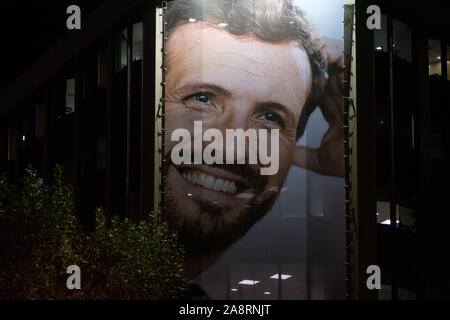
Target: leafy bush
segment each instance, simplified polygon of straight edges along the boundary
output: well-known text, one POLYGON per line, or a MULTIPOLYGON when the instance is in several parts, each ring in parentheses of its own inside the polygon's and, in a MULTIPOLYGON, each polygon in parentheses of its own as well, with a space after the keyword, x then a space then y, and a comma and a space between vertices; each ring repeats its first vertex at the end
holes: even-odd
POLYGON ((152 212, 143 221, 135 222, 114 217, 109 222, 105 217, 103 209, 99 208, 95 211, 96 219, 96 229, 90 234, 85 233, 74 213, 73 195, 71 189, 63 183, 63 172, 61 166, 55 167, 53 183, 47 186, 39 183, 35 170, 28 168, 21 187, 10 185, 4 175, 0 179, 0 299, 174 299, 182 296, 186 288, 181 276, 184 251, 179 243, 177 234, 168 227, 157 212, 152 212), (69 276, 65 271, 69 265, 78 265, 81 270, 81 290, 68 290, 65 282, 69 276))

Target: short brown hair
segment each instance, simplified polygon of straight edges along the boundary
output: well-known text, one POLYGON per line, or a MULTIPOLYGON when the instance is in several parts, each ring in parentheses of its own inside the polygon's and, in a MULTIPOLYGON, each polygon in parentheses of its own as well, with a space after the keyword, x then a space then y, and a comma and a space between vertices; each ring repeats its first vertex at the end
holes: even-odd
POLYGON ((192 19, 209 23, 213 26, 222 23, 227 25, 223 28, 235 36, 253 35, 264 41, 275 43, 290 41, 297 41, 305 50, 308 56, 312 72, 312 90, 302 111, 297 128, 297 139, 303 135, 309 116, 315 109, 325 86, 327 65, 312 34, 312 29, 305 16, 304 12, 290 0, 174 0, 169 2, 165 17, 167 36, 178 26, 187 23, 192 19))

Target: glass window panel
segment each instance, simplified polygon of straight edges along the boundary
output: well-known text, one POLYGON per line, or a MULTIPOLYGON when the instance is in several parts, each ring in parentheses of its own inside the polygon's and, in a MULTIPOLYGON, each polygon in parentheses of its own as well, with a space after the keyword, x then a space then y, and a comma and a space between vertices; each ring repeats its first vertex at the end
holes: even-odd
POLYGON ((15 126, 11 126, 13 127, 8 128, 8 160, 14 160, 16 159, 17 151, 17 142, 18 144, 17 138, 18 134, 17 129, 15 126))
POLYGON ((447 65, 447 80, 449 80, 450 82, 450 45, 447 45, 447 63, 446 61, 447 65))
POLYGON ((97 169, 101 170, 106 168, 106 137, 101 137, 97 139, 97 169))
POLYGON ((65 109, 65 114, 69 114, 74 112, 75 108, 75 78, 71 78, 66 80, 66 89, 65 98, 66 102, 65 109))
POLYGON ((98 65, 97 63, 98 70, 97 74, 98 78, 97 80, 99 89, 100 88, 105 88, 107 87, 108 77, 108 64, 107 53, 106 51, 102 51, 98 53, 98 65))
POLYGON ((383 14, 381 16, 381 29, 377 30, 379 29, 374 30, 374 45, 375 51, 386 52, 388 52, 387 37, 387 16, 383 14))
POLYGON ((441 55, 441 41, 439 40, 429 39, 428 42, 428 49, 429 71, 429 75, 432 76, 442 76, 441 55))
POLYGON ((132 58, 133 61, 142 60, 143 43, 142 38, 142 22, 140 22, 133 25, 133 42, 132 49, 133 53, 132 58))
POLYGON ((46 118, 45 109, 45 105, 43 104, 37 104, 36 107, 36 137, 41 137, 45 135, 45 116, 46 118))
POLYGON ((120 72, 123 68, 127 66, 127 57, 128 59, 127 50, 127 29, 124 29, 123 31, 116 35, 116 72, 120 72))
POLYGON ((411 27, 404 23, 394 19, 393 22, 393 36, 394 46, 393 50, 396 57, 408 62, 412 64, 412 34, 411 27))

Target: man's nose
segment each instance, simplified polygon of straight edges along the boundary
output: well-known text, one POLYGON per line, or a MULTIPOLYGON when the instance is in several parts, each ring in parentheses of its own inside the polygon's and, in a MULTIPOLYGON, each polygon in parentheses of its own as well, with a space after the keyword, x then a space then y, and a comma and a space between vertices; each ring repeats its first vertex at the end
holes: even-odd
MULTIPOLYGON (((251 104, 244 101, 241 101, 227 106, 221 116, 217 118, 214 124, 207 127, 216 129, 222 133, 223 140, 222 143, 222 155, 218 155, 226 162, 227 153, 233 155, 234 163, 236 163, 240 160, 246 163, 251 149, 257 148, 257 136, 253 139, 245 138, 244 145, 244 150, 238 150, 239 143, 242 147, 242 145, 237 138, 231 138, 227 139, 227 129, 230 136, 233 134, 239 134, 238 131, 242 134, 246 133, 248 129, 252 129, 251 124, 251 104)), ((209 141, 204 141, 204 147, 210 143, 209 141)), ((257 135, 257 131, 255 131, 255 136, 257 135)))
POLYGON ((234 101, 226 106, 225 107, 221 115, 215 120, 218 129, 225 133, 226 129, 242 129, 245 131, 251 127, 251 115, 252 105, 250 101, 242 100, 237 100, 239 101, 234 101))

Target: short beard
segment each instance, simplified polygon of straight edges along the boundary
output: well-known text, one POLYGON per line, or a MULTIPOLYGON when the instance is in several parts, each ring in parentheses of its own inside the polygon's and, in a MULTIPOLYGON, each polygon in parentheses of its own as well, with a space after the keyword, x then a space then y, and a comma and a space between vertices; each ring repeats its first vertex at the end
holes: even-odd
POLYGON ((257 197, 252 199, 232 223, 224 224, 221 220, 222 215, 226 214, 226 210, 210 204, 204 203, 199 204, 199 210, 204 218, 196 219, 189 219, 184 210, 170 190, 169 173, 165 183, 164 201, 165 205, 164 216, 171 227, 177 231, 183 244, 187 254, 210 253, 220 251, 229 247, 244 236, 252 226, 266 214, 270 210, 278 196, 278 193, 271 192, 262 199, 257 197), (205 235, 204 231, 205 226, 215 227, 214 232, 205 235))

